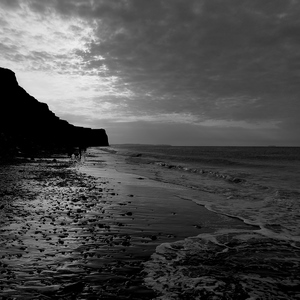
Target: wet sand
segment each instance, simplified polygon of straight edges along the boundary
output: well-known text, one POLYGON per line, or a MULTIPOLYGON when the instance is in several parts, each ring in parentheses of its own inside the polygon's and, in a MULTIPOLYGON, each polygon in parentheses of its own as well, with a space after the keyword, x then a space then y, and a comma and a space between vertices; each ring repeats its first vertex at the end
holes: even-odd
POLYGON ((204 193, 173 184, 169 184, 150 179, 156 171, 142 166, 127 164, 124 157, 104 152, 100 156, 93 157, 92 153, 80 162, 66 159, 26 161, 11 165, 0 165, 0 299, 155 299, 155 293, 144 285, 143 263, 147 261, 158 245, 167 242, 172 242, 207 232, 213 232, 221 228, 242 229, 252 228, 236 219, 216 214, 193 202, 185 199, 192 197, 206 197, 204 193))

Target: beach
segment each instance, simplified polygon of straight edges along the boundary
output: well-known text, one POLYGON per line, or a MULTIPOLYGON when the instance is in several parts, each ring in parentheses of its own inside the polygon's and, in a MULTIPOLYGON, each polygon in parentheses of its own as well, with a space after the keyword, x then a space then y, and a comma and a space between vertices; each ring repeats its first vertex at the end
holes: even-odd
POLYGON ((208 176, 173 167, 159 160, 144 159, 144 154, 119 155, 114 148, 89 148, 81 160, 71 160, 65 157, 29 160, 22 159, 12 164, 2 164, 0 170, 1 215, 0 282, 0 296, 4 299, 225 299, 299 299, 299 269, 300 253, 297 235, 276 237, 276 226, 270 229, 263 227, 246 213, 242 216, 233 213, 234 207, 223 201, 230 196, 224 192, 228 185, 238 185, 241 181, 231 182, 238 177, 216 178, 216 170, 208 176))

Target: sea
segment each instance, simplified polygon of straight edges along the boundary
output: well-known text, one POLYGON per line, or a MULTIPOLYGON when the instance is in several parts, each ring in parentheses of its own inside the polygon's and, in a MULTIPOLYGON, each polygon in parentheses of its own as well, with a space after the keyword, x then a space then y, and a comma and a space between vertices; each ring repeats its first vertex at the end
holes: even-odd
POLYGON ((223 147, 152 145, 112 145, 107 151, 127 157, 128 163, 154 165, 162 170, 161 174, 173 172, 181 176, 161 176, 158 180, 184 186, 195 191, 201 192, 201 197, 193 196, 188 199, 216 213, 239 219, 243 222, 252 226, 251 230, 241 230, 226 228, 210 233, 204 233, 171 243, 164 243, 159 245, 149 261, 144 264, 145 284, 156 291, 161 295, 158 299, 300 299, 300 147, 223 147))

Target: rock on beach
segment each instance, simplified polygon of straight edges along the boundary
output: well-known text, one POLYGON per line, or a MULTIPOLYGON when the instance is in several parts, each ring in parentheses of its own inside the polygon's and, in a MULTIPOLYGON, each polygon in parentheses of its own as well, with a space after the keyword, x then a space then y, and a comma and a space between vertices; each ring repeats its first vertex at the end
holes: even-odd
MULTIPOLYGON (((59 299, 63 297, 67 299, 85 299, 90 296, 108 299, 138 299, 141 293, 145 299, 152 299, 153 292, 142 285, 142 279, 140 274, 143 258, 135 259, 125 252, 131 245, 131 237, 123 233, 120 226, 124 226, 123 222, 117 220, 112 210, 119 203, 114 203, 115 193, 106 187, 105 183, 96 183, 93 177, 78 173, 74 163, 67 160, 41 160, 21 162, 16 164, 0 166, 0 221, 0 299, 59 299)), ((126 217, 132 216, 132 212, 126 210, 122 211, 126 217)))

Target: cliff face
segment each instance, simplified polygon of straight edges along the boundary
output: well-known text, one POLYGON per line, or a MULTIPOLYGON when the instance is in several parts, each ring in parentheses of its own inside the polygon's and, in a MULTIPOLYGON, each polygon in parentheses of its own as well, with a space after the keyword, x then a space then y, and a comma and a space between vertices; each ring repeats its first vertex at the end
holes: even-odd
POLYGON ((54 113, 49 110, 47 104, 38 101, 19 86, 14 73, 8 69, 0 68, 0 154, 9 151, 16 151, 15 149, 22 152, 34 152, 45 149, 47 150, 68 148, 76 146, 86 147, 93 146, 108 146, 108 138, 104 129, 94 129, 75 126, 57 117, 54 113))

